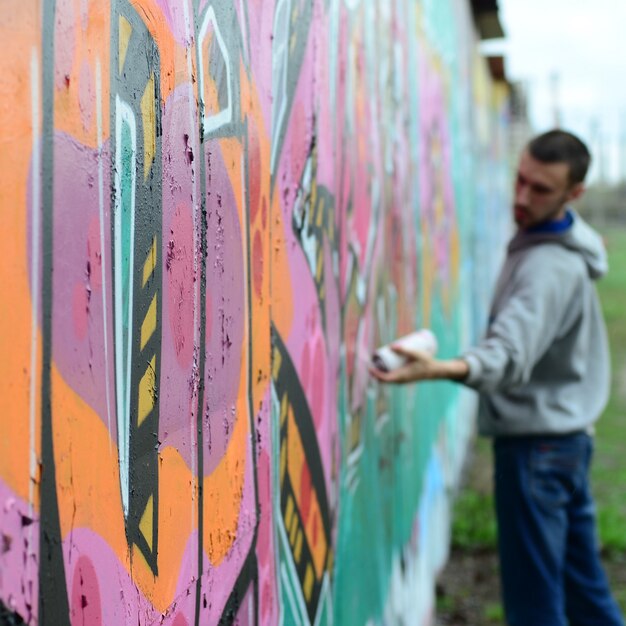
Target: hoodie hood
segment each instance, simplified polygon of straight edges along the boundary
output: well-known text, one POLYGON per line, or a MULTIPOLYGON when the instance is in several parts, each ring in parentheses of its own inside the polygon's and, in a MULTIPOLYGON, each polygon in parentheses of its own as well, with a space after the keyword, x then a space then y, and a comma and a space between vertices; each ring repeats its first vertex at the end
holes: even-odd
POLYGON ((571 226, 564 230, 555 232, 545 231, 534 231, 518 230, 508 246, 509 253, 546 242, 557 243, 580 254, 585 261, 590 277, 595 280, 605 275, 608 270, 608 262, 606 250, 601 236, 576 213, 572 209, 567 209, 572 218, 571 226))

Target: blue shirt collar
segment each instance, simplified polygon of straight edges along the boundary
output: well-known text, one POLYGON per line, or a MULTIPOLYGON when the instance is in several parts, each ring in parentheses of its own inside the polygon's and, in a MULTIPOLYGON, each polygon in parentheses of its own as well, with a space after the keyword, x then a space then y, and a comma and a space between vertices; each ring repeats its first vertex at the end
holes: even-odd
POLYGON ((558 234, 567 231, 572 225, 574 221, 574 214, 570 209, 566 209, 566 214, 562 219, 554 220, 537 225, 526 230, 529 233, 545 233, 558 234))

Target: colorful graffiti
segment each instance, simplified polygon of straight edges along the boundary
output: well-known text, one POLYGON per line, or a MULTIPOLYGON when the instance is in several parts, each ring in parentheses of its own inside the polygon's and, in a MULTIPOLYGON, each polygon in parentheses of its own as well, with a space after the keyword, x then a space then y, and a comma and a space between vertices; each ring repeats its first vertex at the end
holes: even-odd
POLYGON ((0 25, 2 42, 0 186, 5 249, 0 266, 0 394, 2 398, 0 452, 0 618, 43 626, 71 624, 325 624, 428 623, 433 611, 433 580, 445 559, 450 496, 471 430, 472 398, 452 387, 379 388, 367 374, 371 348, 422 324, 433 327, 448 355, 463 347, 480 326, 506 212, 506 94, 493 85, 478 54, 469 9, 460 2, 310 0, 113 0, 109 4, 90 0, 8 1, 0 25))

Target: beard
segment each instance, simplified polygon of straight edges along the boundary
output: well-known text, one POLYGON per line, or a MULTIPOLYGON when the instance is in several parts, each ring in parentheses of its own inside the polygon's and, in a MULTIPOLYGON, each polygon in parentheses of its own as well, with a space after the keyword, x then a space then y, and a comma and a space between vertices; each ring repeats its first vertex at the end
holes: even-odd
POLYGON ((528 205, 514 204, 514 219, 517 226, 524 229, 536 226, 553 221, 564 211, 567 200, 567 194, 563 194, 560 198, 551 205, 547 207, 543 207, 540 211, 533 210, 528 205))

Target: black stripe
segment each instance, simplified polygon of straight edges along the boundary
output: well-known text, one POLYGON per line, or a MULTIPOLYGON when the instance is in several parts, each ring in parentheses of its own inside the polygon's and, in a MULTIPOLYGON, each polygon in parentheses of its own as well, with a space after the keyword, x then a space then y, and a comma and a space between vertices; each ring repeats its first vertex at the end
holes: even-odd
POLYGON ((272 336, 273 346, 281 356, 280 370, 275 382, 280 398, 285 393, 294 410, 295 423, 298 430, 305 453, 307 463, 310 471, 312 484, 316 492, 321 512, 325 535, 329 546, 331 541, 331 532, 330 515, 322 461, 312 415, 296 370, 286 346, 274 325, 272 323, 272 336))
POLYGON ((70 626, 69 610, 56 485, 51 395, 52 329, 53 301, 53 256, 54 198, 53 192, 54 156, 54 36, 55 0, 43 1, 42 55, 42 94, 43 98, 42 145, 42 305, 41 439, 41 454, 42 470, 40 491, 39 588, 38 621, 41 626, 70 626))
MULTIPOLYGON (((131 355, 130 395, 130 421, 127 434, 129 439, 128 484, 119 486, 122 491, 128 489, 128 513, 126 517, 126 536, 130 546, 137 545, 153 574, 158 575, 159 484, 158 445, 159 415, 159 376, 161 364, 162 268, 160 254, 162 243, 162 201, 161 140, 160 55, 155 42, 142 18, 128 0, 119 0, 112 3, 111 51, 119 50, 119 17, 125 17, 132 30, 125 55, 124 68, 120 74, 118 55, 111 55, 110 127, 111 131, 110 153, 111 157, 111 216, 117 211, 116 196, 123 192, 115 184, 117 110, 116 101, 117 96, 132 110, 137 122, 137 137, 135 193, 134 240, 129 243, 136 259, 130 287, 133 293, 132 322, 132 337, 128 349, 131 355), (143 174, 147 156, 141 146, 145 146, 145 132, 140 103, 151 76, 154 80, 153 106, 155 115, 156 137, 154 158, 149 168, 149 177, 146 181, 143 174), (139 402, 139 386, 152 357, 155 361, 154 373, 155 396, 153 409, 140 426, 136 420, 139 402), (156 328, 145 346, 141 347, 141 327, 156 295, 156 328), (156 239, 157 262, 150 279, 144 288, 142 267, 156 239), (147 503, 153 497, 152 532, 150 537, 143 537, 140 527, 147 503)), ((111 263, 114 277, 116 268, 115 254, 116 249, 115 224, 111 219, 111 263)), ((120 287, 112 280, 114 315, 120 315, 115 306, 115 294, 120 287)), ((120 383, 116 374, 115 381, 117 397, 120 383)))
MULTIPOLYGON (((195 626, 200 626, 200 605, 202 586, 203 560, 203 537, 204 525, 203 504, 204 500, 203 493, 204 484, 203 477, 204 454, 203 445, 203 419, 206 325, 206 265, 207 243, 206 180, 206 155, 204 151, 203 130, 203 110, 201 94, 198 94, 199 143, 201 147, 200 151, 201 155, 199 167, 200 185, 200 215, 201 219, 200 248, 201 265, 200 290, 200 333, 198 373, 198 400, 196 417, 197 431, 197 458, 198 518, 198 571, 196 585, 195 612, 194 622, 195 626)), ((195 36, 194 41, 198 41, 199 31, 198 0, 194 4, 194 24, 195 36)), ((199 48, 196 44, 196 67, 200 67, 200 53, 199 48)), ((198 81, 194 81, 197 89, 198 81)))
POLYGON ((253 586, 255 624, 258 623, 258 568, 255 551, 253 547, 251 547, 234 587, 229 597, 218 623, 219 626, 229 626, 234 624, 243 601, 252 583, 253 586))
MULTIPOLYGON (((250 429, 250 437, 252 452, 252 459, 254 490, 256 518, 252 543, 250 549, 250 554, 255 553, 261 512, 259 500, 258 477, 257 472, 258 466, 257 461, 255 413, 255 408, 253 404, 253 344, 252 339, 253 309, 252 300, 253 296, 251 274, 252 276, 252 259, 250 229, 251 221, 250 217, 249 174, 249 163, 248 124, 245 120, 242 135, 244 146, 244 157, 243 161, 245 186, 245 218, 247 226, 246 231, 247 265, 248 325, 248 394, 250 429)), ((258 580, 257 563, 256 558, 252 564, 255 570, 252 574, 255 585, 255 611, 254 624, 258 625, 258 580)))

